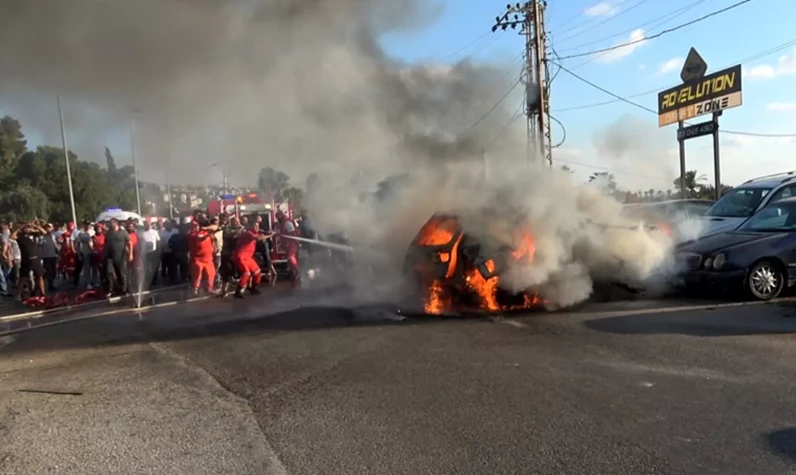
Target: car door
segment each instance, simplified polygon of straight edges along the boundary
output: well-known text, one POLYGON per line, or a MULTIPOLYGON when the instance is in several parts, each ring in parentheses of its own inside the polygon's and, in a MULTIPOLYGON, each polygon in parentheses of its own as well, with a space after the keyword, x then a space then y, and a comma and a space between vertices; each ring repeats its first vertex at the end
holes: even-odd
POLYGON ((769 199, 761 206, 767 206, 779 200, 796 196, 796 183, 792 183, 782 187, 774 192, 769 199))

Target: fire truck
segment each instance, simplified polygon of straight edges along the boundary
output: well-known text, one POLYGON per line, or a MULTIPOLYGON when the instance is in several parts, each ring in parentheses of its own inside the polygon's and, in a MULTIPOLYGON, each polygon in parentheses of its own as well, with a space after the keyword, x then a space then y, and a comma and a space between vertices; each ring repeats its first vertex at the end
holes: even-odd
POLYGON ((294 217, 294 211, 290 202, 276 203, 272 200, 268 200, 255 193, 249 193, 238 195, 221 195, 218 200, 208 202, 208 214, 215 215, 224 213, 239 218, 245 217, 250 221, 261 218, 260 227, 264 231, 276 233, 270 242, 270 252, 271 260, 279 277, 290 276, 287 260, 287 253, 285 247, 285 239, 280 236, 279 222, 276 218, 276 210, 281 209, 292 221, 294 217))

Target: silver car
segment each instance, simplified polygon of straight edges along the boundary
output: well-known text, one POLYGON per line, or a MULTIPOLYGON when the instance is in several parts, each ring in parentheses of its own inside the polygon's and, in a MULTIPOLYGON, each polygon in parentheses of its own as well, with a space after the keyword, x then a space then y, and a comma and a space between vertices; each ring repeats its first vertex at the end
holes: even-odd
POLYGON ((736 229, 750 217, 771 203, 783 199, 796 196, 796 171, 775 174, 749 180, 728 192, 706 211, 702 219, 703 235, 732 231, 736 229))

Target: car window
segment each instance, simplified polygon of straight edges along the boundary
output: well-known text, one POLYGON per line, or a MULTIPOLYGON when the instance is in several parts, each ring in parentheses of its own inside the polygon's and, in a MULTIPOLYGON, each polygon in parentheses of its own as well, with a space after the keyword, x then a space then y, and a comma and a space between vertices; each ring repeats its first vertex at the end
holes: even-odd
POLYGON ((750 187, 748 188, 734 188, 722 197, 705 212, 704 216, 713 217, 736 217, 747 218, 752 215, 757 208, 763 198, 764 198, 772 188, 750 187))
POLYGON ((783 187, 775 192, 770 199, 769 203, 773 203, 782 199, 790 198, 791 197, 796 196, 796 184, 783 187))
POLYGON ((757 213, 740 228, 747 231, 796 231, 796 202, 785 202, 787 203, 775 204, 766 207, 757 213))
POLYGON ((454 218, 443 216, 433 216, 420 230, 414 241, 415 246, 438 246, 447 244, 451 242, 458 231, 459 227, 458 221, 454 218))
POLYGON ((700 216, 704 215, 707 211, 712 205, 712 202, 689 202, 684 205, 685 212, 691 217, 700 216))

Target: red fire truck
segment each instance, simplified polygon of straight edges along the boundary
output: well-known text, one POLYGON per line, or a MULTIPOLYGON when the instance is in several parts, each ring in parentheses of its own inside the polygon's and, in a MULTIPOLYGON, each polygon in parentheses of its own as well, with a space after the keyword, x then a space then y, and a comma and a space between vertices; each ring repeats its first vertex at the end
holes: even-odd
POLYGON ((279 276, 290 276, 287 260, 287 253, 285 249, 285 240, 280 235, 279 223, 275 216, 277 209, 281 209, 292 221, 294 212, 291 204, 287 202, 283 203, 277 203, 267 200, 256 193, 249 193, 240 195, 221 195, 218 200, 209 201, 208 206, 208 214, 215 215, 225 213, 231 216, 235 216, 239 219, 245 216, 250 221, 261 218, 260 226, 262 230, 276 233, 272 240, 270 252, 272 262, 279 276))

